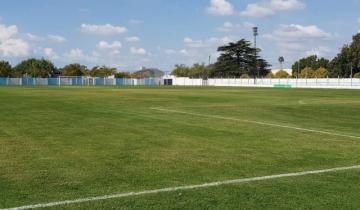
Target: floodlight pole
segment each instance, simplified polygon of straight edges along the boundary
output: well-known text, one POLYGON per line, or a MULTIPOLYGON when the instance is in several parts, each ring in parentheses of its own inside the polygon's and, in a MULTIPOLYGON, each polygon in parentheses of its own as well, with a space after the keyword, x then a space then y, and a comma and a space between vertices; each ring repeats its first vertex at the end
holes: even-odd
MULTIPOLYGON (((253 27, 254 44, 255 56, 255 73, 254 71, 255 75, 257 71, 257 75, 259 78, 259 71, 257 65, 257 41, 258 31, 258 27, 253 27)), ((254 82, 256 85, 256 76, 254 76, 254 82)))

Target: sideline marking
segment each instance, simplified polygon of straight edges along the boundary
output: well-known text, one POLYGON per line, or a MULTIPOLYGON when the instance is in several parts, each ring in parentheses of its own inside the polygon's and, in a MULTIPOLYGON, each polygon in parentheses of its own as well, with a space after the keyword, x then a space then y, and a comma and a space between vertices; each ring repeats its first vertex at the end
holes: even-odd
POLYGON ((356 136, 344 134, 318 130, 304 128, 291 126, 284 125, 271 123, 257 121, 242 119, 234 118, 230 117, 226 117, 215 115, 200 114, 196 113, 181 111, 167 109, 161 108, 149 108, 153 110, 160 111, 174 113, 190 115, 203 117, 210 118, 220 119, 225 120, 229 120, 243 122, 251 123, 256 124, 269 126, 273 127, 277 127, 290 129, 302 131, 317 133, 335 136, 342 137, 344 137, 356 139, 360 139, 360 136, 356 136))
POLYGON ((166 192, 172 192, 182 190, 198 189, 218 186, 236 184, 258 181, 276 179, 290 177, 296 177, 315 174, 320 174, 334 172, 350 170, 360 169, 360 165, 354 165, 356 166, 342 167, 319 170, 290 173, 273 175, 257 177, 247 178, 215 182, 207 183, 196 185, 192 185, 176 187, 165 188, 159 189, 125 193, 116 194, 100 196, 84 198, 72 200, 68 200, 46 203, 31 205, 17 207, 4 209, 0 209, 1 210, 26 210, 30 209, 43 208, 57 206, 82 203, 87 202, 120 198, 136 196, 161 193, 166 192))

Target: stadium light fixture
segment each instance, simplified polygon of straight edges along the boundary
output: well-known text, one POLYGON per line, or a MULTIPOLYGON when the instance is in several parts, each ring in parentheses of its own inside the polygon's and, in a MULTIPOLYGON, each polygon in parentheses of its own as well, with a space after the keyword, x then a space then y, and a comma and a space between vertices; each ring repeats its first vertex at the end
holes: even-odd
POLYGON ((256 51, 257 45, 257 36, 259 35, 258 31, 258 27, 253 27, 254 44, 255 54, 255 60, 256 58, 255 65, 255 70, 257 71, 257 75, 259 79, 259 70, 257 64, 257 49, 256 51))

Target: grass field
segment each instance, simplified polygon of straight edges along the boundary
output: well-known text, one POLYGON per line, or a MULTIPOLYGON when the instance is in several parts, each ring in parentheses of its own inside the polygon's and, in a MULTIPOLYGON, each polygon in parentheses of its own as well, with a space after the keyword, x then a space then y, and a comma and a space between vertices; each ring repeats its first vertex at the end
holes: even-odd
MULTIPOLYGON (((105 195, 140 191, 278 174, 360 165, 360 119, 360 91, 343 90, 261 89, 236 88, 50 88, 0 87, 0 209, 35 204, 105 195), (330 132, 324 133, 292 129, 295 127, 330 132), (282 125, 289 127, 271 126, 282 125)), ((360 209, 360 170, 355 169, 330 173, 267 180, 197 189, 158 193, 51 207, 45 209, 294 209, 360 209)))

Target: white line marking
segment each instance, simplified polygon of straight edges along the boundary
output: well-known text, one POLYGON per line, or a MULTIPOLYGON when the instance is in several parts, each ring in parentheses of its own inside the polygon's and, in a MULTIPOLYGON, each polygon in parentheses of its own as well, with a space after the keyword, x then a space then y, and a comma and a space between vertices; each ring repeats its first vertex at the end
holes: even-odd
POLYGON ((181 111, 167 109, 161 108, 151 108, 149 109, 160 111, 174 113, 190 115, 202 117, 219 119, 226 120, 236 121, 256 124, 269 126, 273 127, 277 127, 291 129, 295 130, 302 131, 317 133, 334 136, 351 138, 356 139, 360 139, 360 136, 356 136, 344 134, 318 130, 304 128, 291 126, 284 125, 271 123, 257 121, 242 119, 234 118, 230 117, 226 117, 215 115, 200 114, 196 113, 181 111))
POLYGON ((116 194, 85 198, 72 200, 67 200, 55 202, 45 203, 40 204, 23 206, 5 209, 0 209, 1 210, 24 210, 49 207, 65 205, 82 203, 87 202, 105 200, 120 198, 137 196, 150 194, 154 194, 166 192, 172 192, 181 190, 185 190, 206 188, 225 185, 237 184, 257 181, 261 181, 275 179, 290 177, 296 177, 315 174, 319 174, 342 171, 360 169, 360 165, 354 165, 356 166, 345 167, 341 167, 328 169, 309 171, 282 174, 266 176, 247 178, 215 182, 207 183, 196 185, 190 185, 186 186, 174 187, 159 189, 125 193, 116 194))

